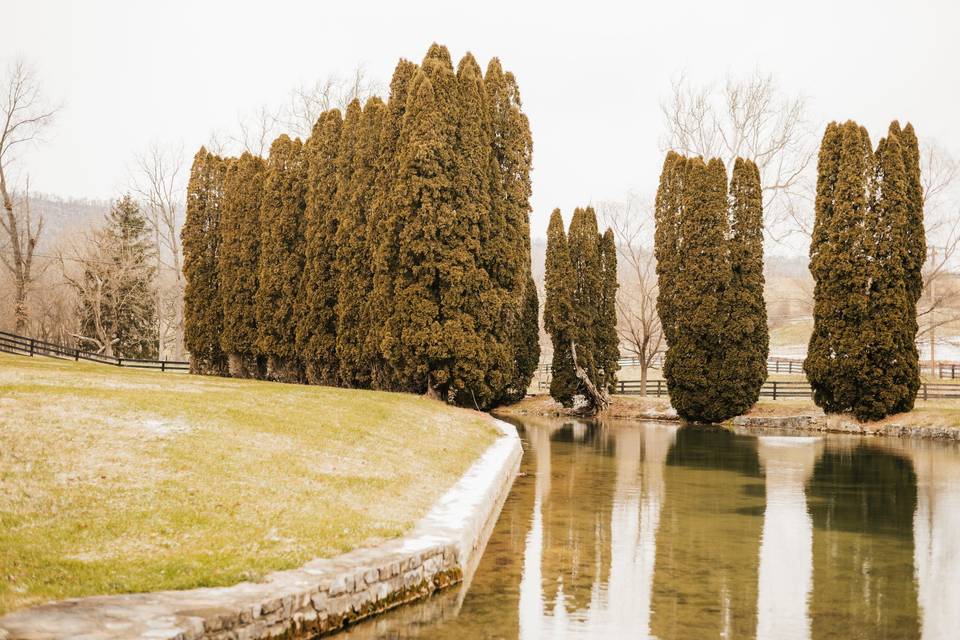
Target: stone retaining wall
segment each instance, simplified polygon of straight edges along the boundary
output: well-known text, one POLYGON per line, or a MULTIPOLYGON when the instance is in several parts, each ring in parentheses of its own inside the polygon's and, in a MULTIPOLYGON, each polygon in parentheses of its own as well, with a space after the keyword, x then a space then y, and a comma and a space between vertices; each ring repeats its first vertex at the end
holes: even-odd
POLYGON ((960 429, 952 427, 903 425, 892 423, 877 424, 873 423, 861 423, 845 417, 831 416, 800 415, 783 417, 743 416, 733 418, 732 422, 734 426, 750 430, 797 431, 810 431, 905 438, 935 439, 960 441, 960 429))
POLYGON ((269 574, 262 582, 248 582, 229 587, 91 597, 66 600, 19 611, 0 618, 0 640, 48 640, 78 636, 88 640, 109 640, 136 638, 159 640, 257 640, 269 638, 314 638, 337 631, 347 625, 457 583, 474 569, 519 468, 522 449, 515 428, 496 420, 501 436, 439 501, 409 535, 369 549, 359 549, 331 559, 316 559, 297 569, 269 574))

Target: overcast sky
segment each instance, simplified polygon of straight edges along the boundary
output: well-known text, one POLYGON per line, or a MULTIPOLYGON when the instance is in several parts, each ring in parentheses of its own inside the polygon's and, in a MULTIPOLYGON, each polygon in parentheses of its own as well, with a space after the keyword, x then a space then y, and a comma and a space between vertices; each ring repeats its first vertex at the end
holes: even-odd
POLYGON ((361 65, 386 85, 400 56, 419 62, 432 40, 448 45, 455 61, 469 49, 483 65, 493 55, 517 75, 534 136, 533 236, 544 236, 549 211, 558 206, 568 215, 573 206, 655 190, 662 158, 660 104, 680 70, 700 82, 721 81, 726 73, 772 72, 784 92, 806 96, 819 134, 827 120, 854 118, 868 127, 875 141, 893 118, 913 121, 921 136, 933 137, 955 153, 960 152, 960 6, 958 0, 897 2, 832 0, 691 2, 680 0, 623 3, 589 2, 360 2, 185 2, 4 0, 0 58, 24 57, 37 68, 48 96, 65 104, 45 143, 25 157, 33 190, 65 196, 111 198, 124 190, 132 157, 152 141, 182 143, 190 155, 216 130, 234 128, 238 112, 281 100, 293 86, 361 65))

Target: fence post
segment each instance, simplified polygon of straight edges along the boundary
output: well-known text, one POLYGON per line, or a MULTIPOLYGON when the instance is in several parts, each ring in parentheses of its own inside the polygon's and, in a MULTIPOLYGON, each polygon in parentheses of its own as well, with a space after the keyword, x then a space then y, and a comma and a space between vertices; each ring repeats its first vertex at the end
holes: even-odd
POLYGON ((773 380, 773 400, 777 400, 777 382, 773 380))
POLYGON ((32 357, 34 354, 34 346, 35 342, 34 339, 30 338, 29 341, 29 355, 32 357))
POLYGON ((79 362, 79 356, 80 352, 79 348, 76 348, 75 351, 75 361, 79 362))
POLYGON ((955 364, 952 364, 951 367, 951 379, 955 379, 955 364))
POLYGON ((622 396, 625 392, 625 385, 624 381, 621 380, 619 383, 620 389, 620 393, 622 396))
POLYGON ((779 373, 779 368, 780 362, 779 360, 775 360, 775 373, 779 373))
POLYGON ((161 360, 161 371, 164 372, 165 370, 165 360, 161 360))
POLYGON ((923 397, 924 401, 928 400, 928 391, 927 384, 925 383, 921 386, 923 386, 923 397))
POLYGON ((117 366, 120 367, 122 366, 122 358, 118 357, 117 358, 117 366))

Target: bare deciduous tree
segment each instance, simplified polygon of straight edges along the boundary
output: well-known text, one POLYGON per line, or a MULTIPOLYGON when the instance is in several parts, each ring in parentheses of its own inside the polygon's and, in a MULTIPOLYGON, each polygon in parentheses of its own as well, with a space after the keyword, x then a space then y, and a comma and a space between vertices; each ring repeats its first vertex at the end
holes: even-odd
POLYGON ((10 182, 10 169, 16 153, 38 139, 43 130, 51 123, 58 108, 50 105, 43 98, 39 83, 32 69, 24 61, 15 61, 10 66, 0 88, 0 191, 4 212, 0 222, 4 235, 4 245, 0 259, 12 278, 15 292, 14 301, 15 331, 22 332, 27 326, 29 316, 27 298, 36 274, 34 268, 34 254, 43 230, 43 215, 31 216, 28 185, 21 196, 17 197, 10 182))
POLYGON ((600 213, 605 222, 614 232, 620 258, 618 266, 620 284, 617 294, 618 331, 622 344, 639 361, 642 393, 645 393, 648 371, 665 346, 656 304, 658 293, 655 256, 651 248, 651 219, 650 208, 642 205, 634 196, 623 202, 605 202, 600 204, 600 213))
POLYGON ((169 355, 176 359, 182 359, 184 355, 183 336, 183 292, 185 284, 182 272, 182 254, 179 236, 183 221, 186 172, 184 170, 184 153, 182 147, 166 147, 153 143, 147 150, 136 157, 131 180, 131 188, 141 201, 154 240, 157 279, 156 294, 156 313, 158 324, 158 354, 162 357, 169 355))
POLYGON ((919 329, 918 337, 928 343, 931 365, 936 366, 936 351, 937 329, 960 320, 960 289, 955 280, 956 261, 960 247, 960 206, 956 192, 960 184, 960 165, 948 151, 934 141, 924 140, 921 147, 921 178, 924 190, 924 219, 928 250, 928 257, 923 270, 924 289, 917 308, 919 329))
POLYGON ((730 170, 737 156, 753 160, 760 170, 764 199, 765 230, 769 238, 780 241, 794 231, 809 232, 812 206, 810 173, 817 149, 807 119, 805 100, 801 97, 789 97, 780 92, 772 75, 755 72, 746 78, 727 77, 722 89, 717 90, 711 85, 696 86, 683 74, 673 83, 671 95, 661 106, 664 118, 665 134, 662 143, 664 150, 673 150, 686 155, 721 158, 730 170))

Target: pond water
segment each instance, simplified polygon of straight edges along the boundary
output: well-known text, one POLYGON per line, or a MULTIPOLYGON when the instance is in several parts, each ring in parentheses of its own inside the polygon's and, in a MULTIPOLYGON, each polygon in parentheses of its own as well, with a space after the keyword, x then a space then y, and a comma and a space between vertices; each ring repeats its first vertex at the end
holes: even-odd
POLYGON ((696 428, 649 422, 591 422, 527 419, 518 424, 525 451, 521 470, 473 576, 460 587, 362 624, 345 634, 348 638, 652 638, 803 639, 960 638, 960 449, 955 444, 875 438, 742 435, 718 428, 696 428))

